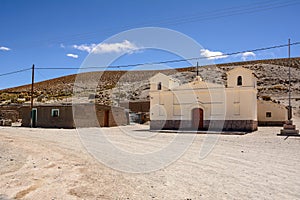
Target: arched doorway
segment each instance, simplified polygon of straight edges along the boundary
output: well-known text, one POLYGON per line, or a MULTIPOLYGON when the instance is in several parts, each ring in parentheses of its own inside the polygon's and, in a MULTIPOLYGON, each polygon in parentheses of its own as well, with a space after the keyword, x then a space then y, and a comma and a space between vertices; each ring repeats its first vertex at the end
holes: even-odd
POLYGON ((192 128, 197 130, 199 129, 203 129, 203 109, 199 108, 194 108, 192 111, 192 128))

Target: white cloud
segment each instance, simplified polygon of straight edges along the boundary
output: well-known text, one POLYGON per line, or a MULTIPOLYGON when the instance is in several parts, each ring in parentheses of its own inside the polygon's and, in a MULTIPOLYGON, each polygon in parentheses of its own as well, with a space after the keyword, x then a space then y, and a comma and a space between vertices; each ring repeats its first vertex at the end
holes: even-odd
POLYGON ((245 52, 240 54, 242 60, 244 61, 249 57, 254 57, 257 55, 255 53, 251 52, 245 52))
POLYGON ((3 51, 10 51, 11 49, 7 47, 1 46, 0 45, 0 50, 3 51))
POLYGON ((78 58, 78 55, 69 53, 70 54, 66 54, 66 56, 73 58, 78 58))
POLYGON ((122 41, 124 42, 116 43, 102 43, 98 45, 96 44, 87 44, 77 45, 73 45, 73 48, 81 51, 85 51, 89 53, 99 54, 110 53, 131 53, 139 49, 135 44, 127 40, 122 41))
POLYGON ((62 42, 60 45, 61 48, 66 48, 64 44, 62 42))
POLYGON ((89 53, 91 53, 93 49, 98 45, 94 44, 88 44, 90 45, 86 44, 81 44, 83 45, 74 45, 72 46, 73 48, 81 51, 85 51, 89 53))
POLYGON ((225 58, 229 56, 225 55, 224 54, 224 53, 217 51, 211 51, 207 49, 201 49, 200 51, 200 55, 204 57, 207 57, 208 60, 211 60, 225 58))

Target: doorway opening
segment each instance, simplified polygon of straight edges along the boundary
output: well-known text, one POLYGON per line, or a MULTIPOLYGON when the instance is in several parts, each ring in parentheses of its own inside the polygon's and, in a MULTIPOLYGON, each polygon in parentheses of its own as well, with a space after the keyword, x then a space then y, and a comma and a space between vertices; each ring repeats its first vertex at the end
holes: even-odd
POLYGON ((31 113, 31 127, 36 127, 37 121, 37 108, 32 108, 31 113))
POLYGON ((192 110, 192 128, 197 130, 202 129, 204 128, 203 123, 204 125, 203 121, 204 121, 203 117, 204 111, 203 113, 203 109, 199 108, 196 108, 192 110))
POLYGON ((104 127, 109 127, 109 110, 105 110, 104 113, 104 127))

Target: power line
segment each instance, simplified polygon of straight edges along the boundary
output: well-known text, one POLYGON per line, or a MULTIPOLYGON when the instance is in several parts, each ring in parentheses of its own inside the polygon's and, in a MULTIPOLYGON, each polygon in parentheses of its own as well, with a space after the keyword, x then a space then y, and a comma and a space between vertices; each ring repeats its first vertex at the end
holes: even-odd
POLYGON ((4 76, 18 73, 26 71, 31 70, 31 68, 27 68, 19 70, 15 71, 9 72, 8 73, 0 74, 0 76, 4 76))
POLYGON ((232 9, 224 10, 225 9, 219 10, 222 12, 216 12, 216 14, 212 14, 197 16, 192 17, 184 18, 176 22, 172 21, 163 25, 174 25, 186 23, 196 22, 209 20, 216 19, 233 16, 247 14, 265 11, 268 10, 285 7, 297 4, 299 4, 300 2, 290 1, 291 2, 275 3, 267 4, 262 6, 258 4, 250 4, 245 8, 241 7, 241 9, 235 9, 240 7, 232 7, 232 9))
POLYGON ((105 28, 95 32, 89 32, 63 36, 57 37, 51 39, 31 42, 31 45, 37 46, 42 43, 61 43, 78 41, 84 39, 94 38, 94 36, 100 33, 103 34, 107 33, 111 33, 116 30, 128 29, 136 27, 151 26, 157 26, 176 25, 210 20, 215 19, 246 14, 254 13, 284 7, 295 5, 300 3, 300 2, 296 0, 282 1, 276 1, 267 0, 269 1, 258 2, 254 4, 252 3, 238 6, 230 7, 208 11, 203 11, 196 13, 192 15, 177 17, 171 17, 161 20, 136 23, 136 24, 115 27, 105 28))
MULTIPOLYGON (((202 13, 190 16, 182 17, 170 18, 163 20, 151 22, 146 22, 138 23, 134 25, 127 25, 120 28, 126 29, 139 26, 152 26, 175 25, 182 24, 199 21, 204 21, 214 19, 222 18, 226 17, 252 13, 278 8, 294 5, 300 3, 299 1, 292 0, 290 1, 279 2, 269 1, 253 4, 249 4, 242 6, 238 6, 209 11, 207 12, 200 12, 202 13)), ((70 36, 66 39, 72 39, 68 41, 77 40, 91 38, 91 36, 100 33, 98 32, 91 32, 89 33, 84 33, 70 36)), ((115 28, 109 28, 111 29, 106 29, 106 31, 111 32, 115 28)), ((101 34, 105 33, 105 28, 104 31, 102 29, 101 34)), ((56 42, 55 39, 51 41, 56 42)))
MULTIPOLYGON (((162 64, 173 63, 184 62, 194 60, 199 60, 203 59, 216 58, 222 56, 230 56, 244 53, 249 52, 255 52, 268 50, 278 48, 288 47, 288 44, 281 44, 283 45, 279 45, 268 47, 259 48, 250 50, 238 51, 237 52, 225 53, 221 55, 209 56, 203 56, 191 58, 183 59, 172 60, 162 61, 152 62, 142 63, 130 64, 126 65, 110 66, 106 66, 94 67, 96 66, 90 67, 82 67, 84 68, 77 67, 79 68, 73 67, 69 68, 65 67, 56 67, 58 68, 50 67, 38 67, 35 69, 42 70, 55 70, 57 69, 62 70, 60 69, 64 70, 73 69, 71 70, 77 69, 75 70, 96 69, 115 68, 124 68, 141 66, 150 65, 155 65, 162 64)), ((299 45, 300 43, 300 42, 293 42, 295 43, 291 43, 290 46, 299 45)))
MULTIPOLYGON (((289 44, 281 44, 283 45, 278 45, 267 47, 260 48, 248 50, 233 52, 229 53, 225 53, 221 55, 209 56, 203 56, 191 58, 183 59, 172 60, 162 61, 152 62, 140 63, 124 65, 113 66, 91 67, 82 67, 84 68, 76 67, 35 67, 36 70, 78 70, 93 69, 118 68, 116 69, 124 68, 140 66, 150 65, 154 65, 172 63, 184 62, 194 60, 199 60, 203 59, 216 58, 222 56, 230 56, 244 53, 249 52, 255 52, 268 50, 277 48, 281 48, 289 46, 289 44)), ((0 74, 0 77, 13 74, 20 73, 26 71, 32 70, 32 68, 27 68, 23 69, 6 73, 0 74)), ((295 42, 290 44, 290 46, 299 45, 300 43, 300 42, 295 42)))

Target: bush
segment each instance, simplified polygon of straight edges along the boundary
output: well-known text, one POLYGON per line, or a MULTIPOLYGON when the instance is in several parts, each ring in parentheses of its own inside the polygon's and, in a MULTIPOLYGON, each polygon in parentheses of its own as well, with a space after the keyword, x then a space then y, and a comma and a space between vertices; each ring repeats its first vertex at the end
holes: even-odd
POLYGON ((262 96, 261 98, 266 101, 271 101, 272 100, 270 96, 262 96))

